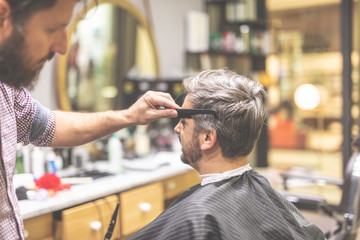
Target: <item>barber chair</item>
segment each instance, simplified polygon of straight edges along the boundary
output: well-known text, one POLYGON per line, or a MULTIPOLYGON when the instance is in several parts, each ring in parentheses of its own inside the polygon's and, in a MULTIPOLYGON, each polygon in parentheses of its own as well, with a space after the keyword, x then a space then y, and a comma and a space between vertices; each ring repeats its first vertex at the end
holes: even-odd
POLYGON ((330 231, 325 232, 327 239, 334 240, 356 240, 360 239, 360 223, 360 187, 359 183, 360 179, 360 134, 353 143, 353 145, 356 150, 351 157, 347 164, 343 179, 338 179, 334 178, 313 176, 297 174, 293 174, 290 172, 285 172, 281 174, 283 178, 284 187, 285 191, 282 192, 290 202, 291 202, 301 210, 310 209, 320 211, 334 220, 335 224, 330 231), (323 183, 336 185, 342 190, 341 202, 337 205, 330 205, 321 197, 302 194, 297 194, 289 192, 287 182, 291 179, 301 179, 315 183, 323 183))

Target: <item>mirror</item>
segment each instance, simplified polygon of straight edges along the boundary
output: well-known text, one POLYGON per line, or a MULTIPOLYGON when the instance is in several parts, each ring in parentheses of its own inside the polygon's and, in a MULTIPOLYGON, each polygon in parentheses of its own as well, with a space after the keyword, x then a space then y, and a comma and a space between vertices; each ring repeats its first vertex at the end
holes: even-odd
POLYGON ((80 111, 95 112, 123 108, 124 81, 131 78, 144 79, 154 79, 159 75, 158 58, 155 43, 146 19, 136 7, 126 0, 98 0, 98 6, 93 0, 87 3, 85 17, 82 9, 76 13, 68 28, 69 44, 68 53, 57 58, 57 76, 56 85, 59 108, 66 111, 80 111))

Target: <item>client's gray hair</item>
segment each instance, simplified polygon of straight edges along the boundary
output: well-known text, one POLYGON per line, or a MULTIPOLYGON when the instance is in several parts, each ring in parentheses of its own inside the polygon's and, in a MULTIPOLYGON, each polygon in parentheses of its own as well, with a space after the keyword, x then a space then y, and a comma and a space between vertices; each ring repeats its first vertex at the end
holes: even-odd
POLYGON ((188 98, 193 105, 194 109, 211 109, 216 111, 218 115, 218 120, 211 115, 193 115, 196 134, 201 131, 215 129, 217 133, 217 138, 222 150, 222 154, 226 157, 232 157, 245 156, 250 154, 255 144, 258 139, 267 114, 267 98, 265 89, 260 83, 244 76, 239 75, 234 72, 223 69, 217 70, 207 70, 200 73, 197 76, 188 78, 183 81, 184 91, 188 94, 188 98))

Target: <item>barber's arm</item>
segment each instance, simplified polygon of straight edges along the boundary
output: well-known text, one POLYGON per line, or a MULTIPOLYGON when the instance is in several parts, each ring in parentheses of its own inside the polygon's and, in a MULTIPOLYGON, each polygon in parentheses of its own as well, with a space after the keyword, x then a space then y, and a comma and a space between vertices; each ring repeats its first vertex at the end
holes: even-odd
POLYGON ((111 111, 92 113, 66 112, 60 111, 55 111, 55 134, 51 146, 54 147, 69 147, 87 143, 121 129, 136 125, 141 125, 149 123, 160 118, 167 118, 176 117, 177 113, 174 109, 180 108, 174 101, 168 93, 163 93, 150 91, 145 94, 135 103, 128 109, 115 111, 111 111), (166 109, 158 110, 159 106, 164 106, 166 109))

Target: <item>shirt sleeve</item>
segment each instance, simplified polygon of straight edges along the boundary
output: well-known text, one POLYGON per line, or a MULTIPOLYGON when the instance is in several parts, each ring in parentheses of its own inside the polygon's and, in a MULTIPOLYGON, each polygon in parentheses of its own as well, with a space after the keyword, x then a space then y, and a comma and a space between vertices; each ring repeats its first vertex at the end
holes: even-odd
POLYGON ((25 145, 30 143, 36 146, 41 146, 45 147, 50 146, 55 133, 55 120, 53 112, 41 105, 39 102, 32 98, 28 90, 24 89, 20 90, 16 96, 14 104, 14 109, 16 117, 17 125, 17 141, 21 142, 25 145))

